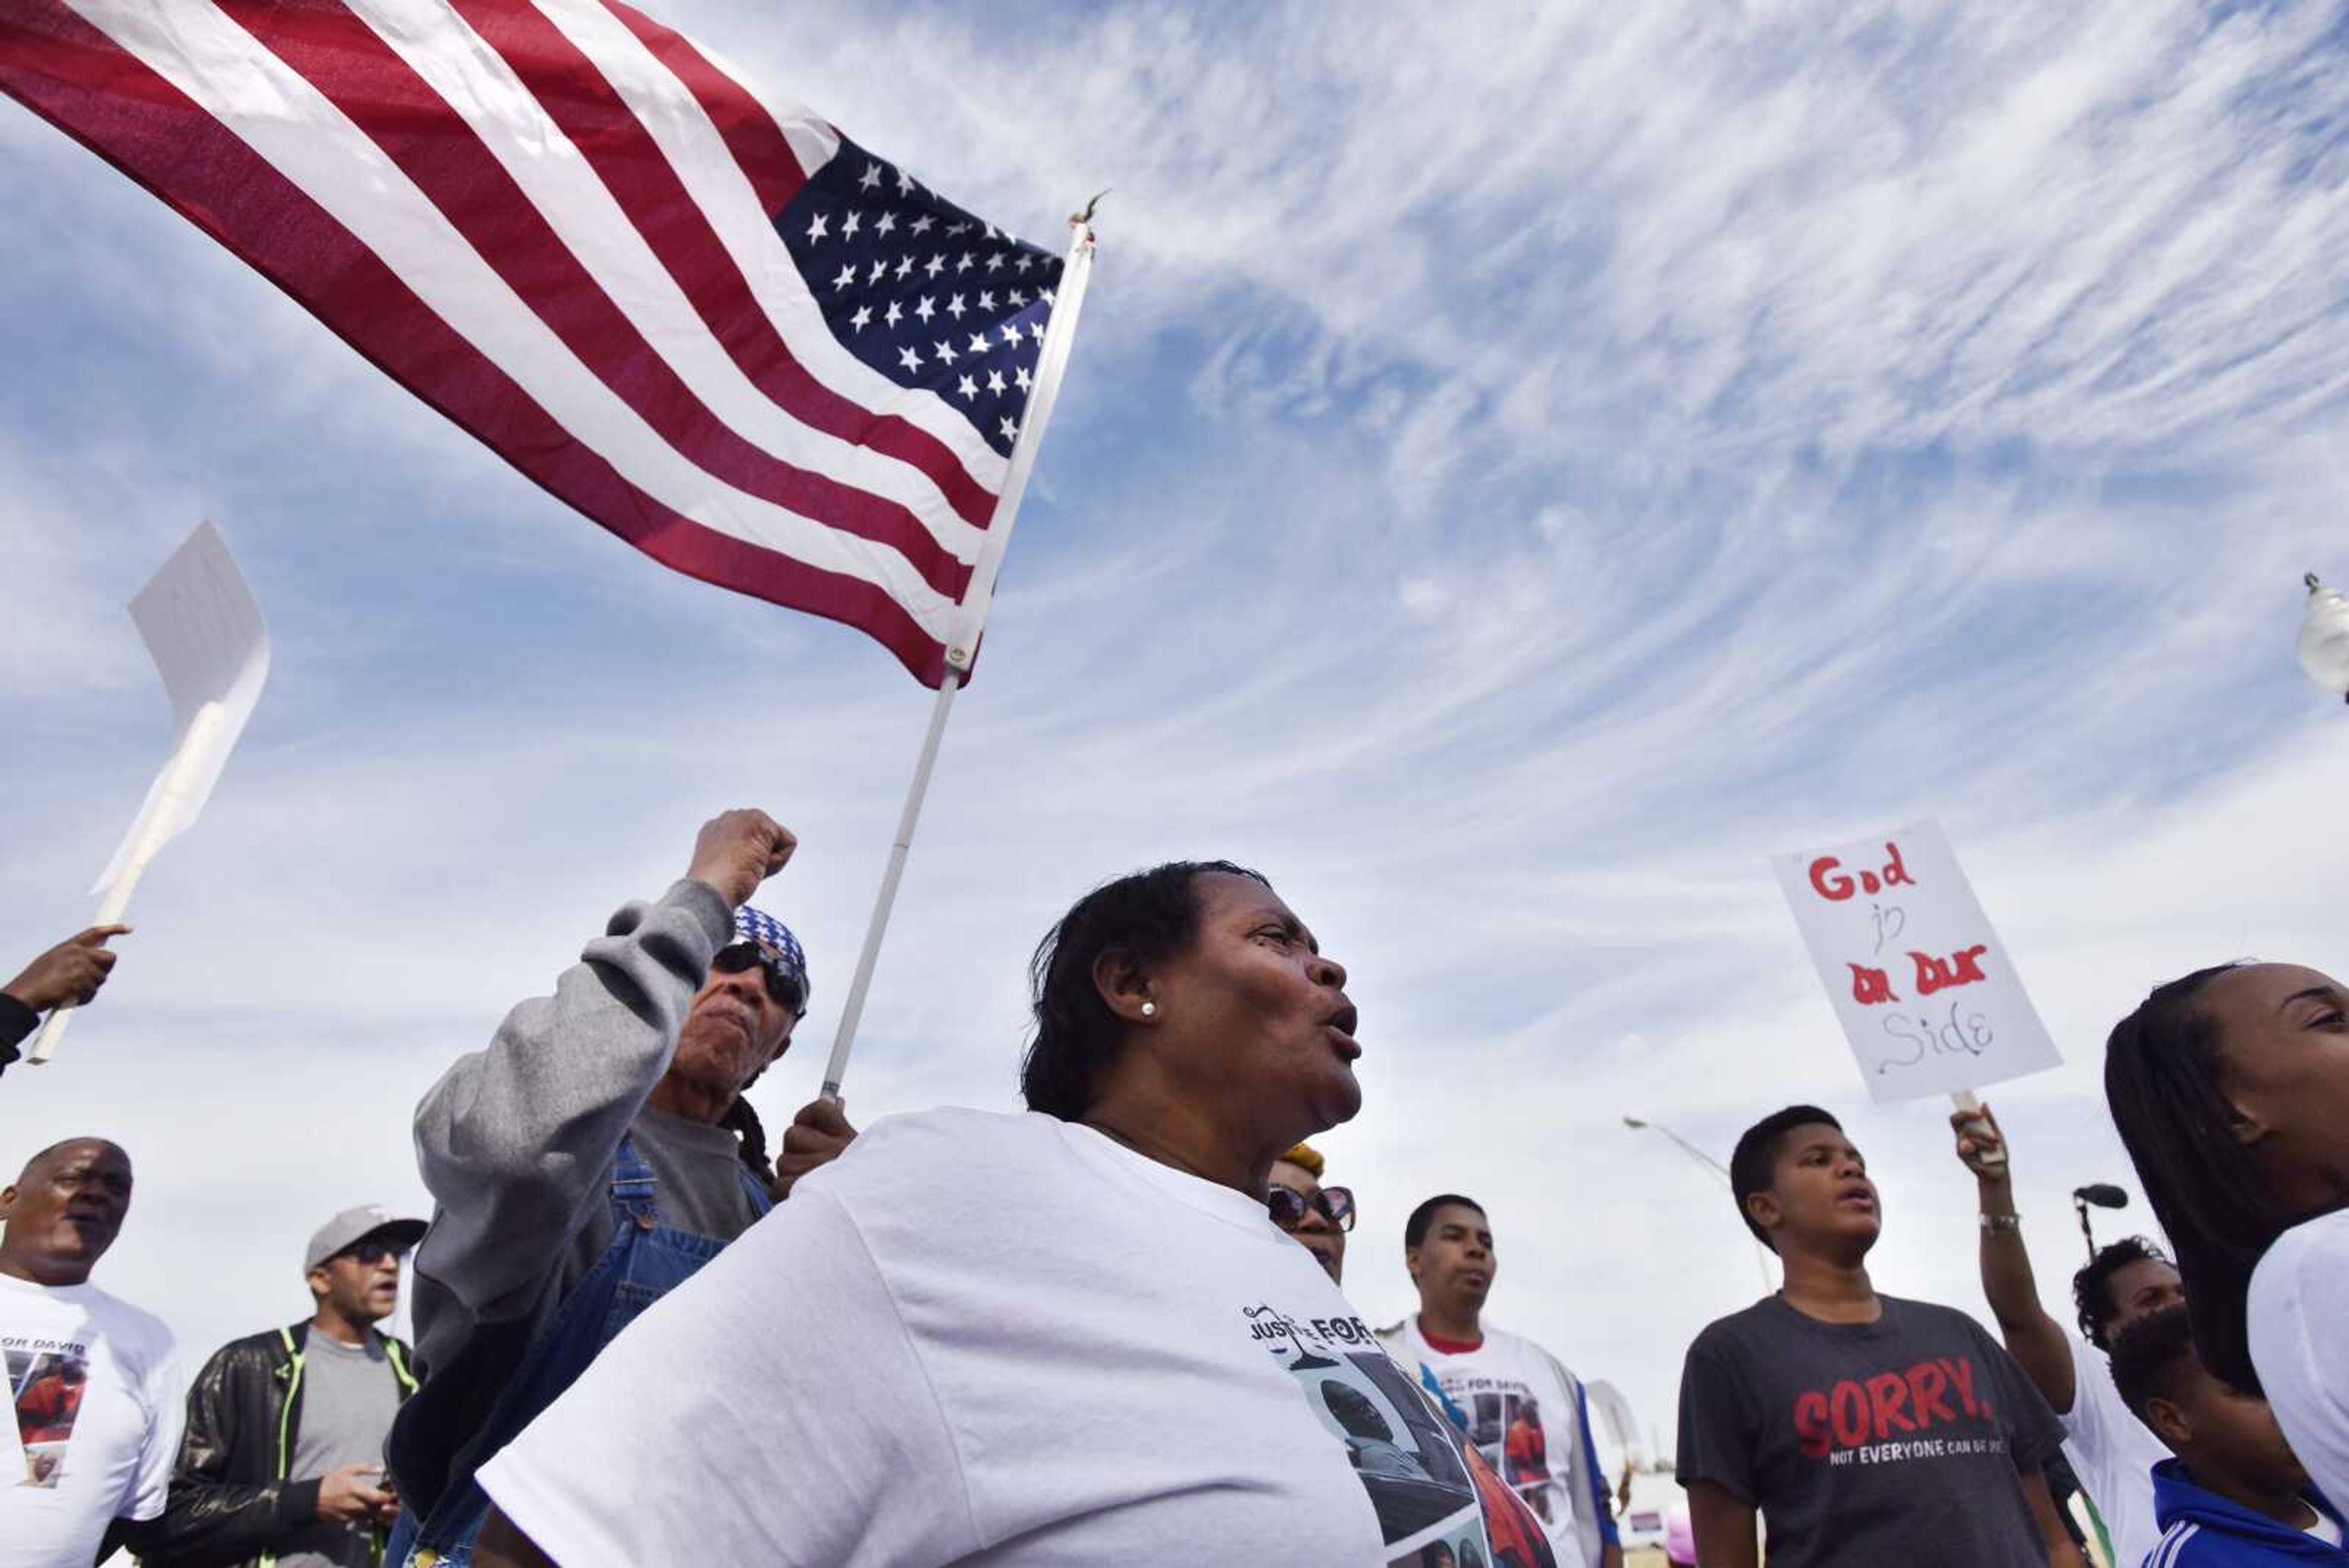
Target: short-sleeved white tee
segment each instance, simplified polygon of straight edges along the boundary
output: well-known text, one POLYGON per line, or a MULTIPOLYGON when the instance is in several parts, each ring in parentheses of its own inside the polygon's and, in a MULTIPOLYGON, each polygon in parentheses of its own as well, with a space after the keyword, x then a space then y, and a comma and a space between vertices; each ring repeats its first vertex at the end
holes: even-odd
POLYGON ((2349 1209, 2305 1221, 2284 1233, 2260 1260, 2250 1282, 2247 1305, 2249 1344, 2253 1364, 2280 1427, 2319 1490, 2337 1503, 2349 1497, 2349 1209))
POLYGON ((1479 1485, 1459 1436, 1380 1347, 1310 1255, 1271 1225, 1259 1201, 1143 1158, 1089 1128, 1044 1116, 943 1110, 885 1119, 606 1348, 578 1383, 481 1472, 498 1506, 559 1563, 760 1563, 824 1568, 1257 1563, 1369 1565, 1409 1560, 1437 1541, 1495 1562, 1485 1516, 1495 1507, 1503 1532, 1531 1524, 1506 1487, 1479 1485))
MULTIPOLYGON (((1581 1442, 1582 1390, 1570 1373, 1546 1349, 1485 1322, 1477 1349, 1458 1353, 1439 1350, 1426 1340, 1414 1313, 1384 1334, 1384 1341, 1401 1362, 1424 1366, 1469 1421, 1471 1435, 1503 1477, 1535 1511, 1560 1563, 1579 1565, 1586 1556, 1577 1514, 1588 1517, 1596 1511, 1587 1454, 1581 1442)), ((1593 1543, 1599 1540, 1595 1524, 1588 1534, 1593 1543)))
POLYGON ((0 1424, 0 1568, 44 1568, 92 1562, 110 1520, 153 1518, 163 1509, 184 1421, 182 1378, 171 1334, 160 1320, 91 1285, 47 1287, 0 1273, 0 1359, 7 1376, 12 1417, 0 1424))
POLYGON ((2151 1472, 2154 1465, 2171 1457, 2166 1446, 2129 1411, 2112 1379, 2108 1359, 2076 1335, 2069 1336, 2075 1388, 2071 1408, 2058 1416, 2065 1435, 2064 1453, 2105 1525, 2118 1563, 2141 1564, 2160 1542, 2163 1532, 2155 1512, 2151 1472))

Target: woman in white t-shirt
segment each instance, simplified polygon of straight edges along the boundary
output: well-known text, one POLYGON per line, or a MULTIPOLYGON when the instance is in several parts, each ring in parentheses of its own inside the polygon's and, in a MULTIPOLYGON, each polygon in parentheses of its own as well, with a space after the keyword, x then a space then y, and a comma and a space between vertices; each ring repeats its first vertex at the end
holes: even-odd
POLYGON ((2349 1498, 2349 988, 2316 971, 2292 965, 2247 963, 2202 970, 2158 988, 2110 1034, 2105 1075, 2112 1113, 2158 1216, 2176 1246, 2202 1363, 2226 1384, 2268 1398, 2291 1444, 2320 1490, 2335 1501, 2349 1498))
POLYGON ((1037 1033, 1022 1074, 1025 1116, 949 1109, 883 1119, 693 1279, 644 1314, 562 1398, 481 1471, 497 1510, 473 1559, 481 1565, 713 1563, 837 1568, 1255 1562, 1355 1565, 1453 1559, 1549 1567, 1536 1523, 1506 1489, 1479 1488, 1460 1437, 1391 1361, 1313 1257, 1271 1224, 1265 1203, 1270 1167, 1291 1146, 1357 1112, 1355 1014, 1339 966, 1262 878, 1225 863, 1180 863, 1112 882, 1079 901, 1039 947, 1030 972, 1037 1033))

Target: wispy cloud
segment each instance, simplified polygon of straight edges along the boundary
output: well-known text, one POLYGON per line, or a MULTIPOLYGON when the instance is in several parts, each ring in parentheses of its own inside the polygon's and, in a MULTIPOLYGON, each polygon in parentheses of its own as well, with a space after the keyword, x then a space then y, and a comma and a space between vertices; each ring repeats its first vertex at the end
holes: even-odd
MULTIPOLYGON (((2246 950, 2323 960, 2345 855, 2327 823, 2349 738, 2289 661, 2299 570, 2344 573, 2334 431, 2349 366, 2338 9, 2111 5, 1677 5, 1181 13, 674 5, 665 14, 975 207, 1050 243, 1060 214, 1104 184, 1102 267, 975 686, 957 710, 850 1087, 858 1116, 947 1101, 1010 1104, 1025 950, 1072 896, 1108 873, 1180 854, 1261 864, 1350 967, 1365 1016, 1367 1110, 1326 1142, 1367 1203, 1351 1278, 1366 1312, 1400 1314, 1399 1220, 1428 1189, 1465 1187, 1493 1204, 1509 1262, 1495 1310, 1670 1423, 1681 1344, 1750 1289, 1743 1232, 1701 1172, 1618 1118, 1659 1116, 1723 1152, 1745 1118, 1792 1098, 1851 1107, 1893 1206, 1881 1276, 1891 1289, 1975 1303, 1961 1190, 1933 1106, 1867 1111, 1763 861, 1772 850, 1940 814, 2072 1062, 2006 1094, 2033 1238, 2056 1272, 2071 1184, 2127 1174, 2095 1092, 2101 1032, 2155 978, 2246 950)), ((709 810, 755 800, 794 823, 806 848, 769 899, 808 938, 819 979, 806 1040, 761 1092, 775 1119, 812 1091, 916 742, 924 697, 854 636, 674 578, 545 501, 127 182, 12 109, 0 298, 0 945, 26 953, 86 917, 80 895, 161 755, 165 718, 119 605, 201 514, 227 530, 277 635, 275 681, 209 814, 144 888, 121 975, 52 1068, 7 1076, 16 1152, 72 1128, 114 1129, 141 1159, 142 1195, 109 1283, 165 1311, 200 1346, 298 1307, 293 1251, 324 1211, 364 1197, 415 1202, 404 1123, 414 1096, 512 1001, 546 984, 616 901, 665 885, 709 810)))

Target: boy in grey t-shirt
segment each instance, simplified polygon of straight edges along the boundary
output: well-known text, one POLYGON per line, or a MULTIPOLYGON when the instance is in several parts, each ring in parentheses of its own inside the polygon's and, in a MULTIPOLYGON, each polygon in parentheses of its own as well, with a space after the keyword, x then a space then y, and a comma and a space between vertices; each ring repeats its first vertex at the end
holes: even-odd
POLYGON ((1742 1137, 1732 1163, 1733 1185, 1744 1220, 1785 1264, 1782 1293, 1707 1327, 1688 1353, 1681 1394, 1679 1480, 1688 1490, 1700 1559, 1711 1568, 1747 1568, 1756 1563, 1755 1513, 1768 1527, 1771 1568, 1898 1562, 1907 1568, 1955 1568, 2044 1563, 2079 1568, 2041 1472, 2061 1448, 2062 1428, 2002 1347, 1970 1317, 1947 1307, 1877 1294, 1864 1263, 1881 1230, 1878 1197, 1858 1152, 1826 1111, 1795 1106, 1765 1119, 1742 1137))

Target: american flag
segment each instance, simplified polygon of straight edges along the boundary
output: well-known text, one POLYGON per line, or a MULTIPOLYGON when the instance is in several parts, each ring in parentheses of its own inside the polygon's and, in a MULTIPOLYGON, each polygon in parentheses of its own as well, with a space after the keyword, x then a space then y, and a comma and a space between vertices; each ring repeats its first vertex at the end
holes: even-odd
POLYGON ((974 642, 999 551, 984 551, 1040 376, 1044 337, 1063 282, 1061 261, 968 213, 801 107, 761 98, 684 36, 613 0, 0 0, 0 88, 114 164, 270 278, 371 361, 564 502, 671 568, 864 629, 932 687, 974 642))

